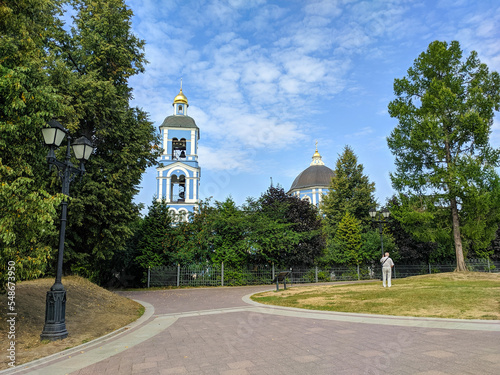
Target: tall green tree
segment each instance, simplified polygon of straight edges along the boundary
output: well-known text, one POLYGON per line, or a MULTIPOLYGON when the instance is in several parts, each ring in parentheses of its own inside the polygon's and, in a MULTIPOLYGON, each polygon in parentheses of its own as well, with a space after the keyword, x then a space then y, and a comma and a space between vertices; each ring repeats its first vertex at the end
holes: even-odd
POLYGON ((349 211, 346 211, 342 219, 338 225, 336 233, 333 240, 335 244, 335 251, 332 257, 335 261, 337 263, 341 264, 358 265, 363 262, 364 258, 360 251, 362 246, 361 228, 360 223, 349 211))
POLYGON ((87 276, 93 276, 95 281, 100 282, 111 276, 113 270, 112 253, 126 250, 126 240, 132 235, 131 225, 139 216, 140 207, 133 202, 143 173, 146 168, 156 163, 159 139, 146 113, 140 109, 131 107, 129 103, 132 97, 132 91, 128 84, 128 78, 143 71, 145 62, 143 50, 144 42, 133 35, 131 29, 132 13, 123 0, 73 0, 68 2, 76 12, 71 30, 57 45, 57 50, 64 62, 56 66, 51 73, 52 82, 64 96, 71 109, 67 116, 67 126, 71 130, 91 138, 96 149, 86 167, 87 173, 84 184, 75 183, 71 193, 73 197, 69 207, 67 246, 65 265, 87 276))
POLYGON ((363 226, 369 225, 370 219, 368 215, 369 208, 375 206, 375 200, 374 196, 375 186, 364 173, 364 168, 362 164, 358 164, 357 157, 352 148, 346 145, 336 162, 335 175, 332 179, 328 192, 323 199, 321 209, 326 217, 326 224, 332 229, 331 232, 335 234, 335 229, 347 211, 360 221, 363 226))
POLYGON ((323 228, 326 244, 325 253, 322 262, 336 262, 337 257, 331 255, 338 253, 337 243, 335 240, 336 232, 339 224, 347 213, 349 213, 360 222, 362 232, 370 231, 370 219, 368 214, 369 208, 377 205, 374 196, 375 186, 364 173, 364 168, 362 164, 358 164, 357 157, 352 148, 346 145, 343 151, 339 156, 336 163, 336 167, 334 171, 335 175, 332 179, 328 192, 323 198, 321 205, 321 210, 325 217, 323 221, 323 228))
POLYGON ((50 83, 46 70, 57 62, 57 57, 50 48, 61 29, 61 23, 57 18, 61 11, 59 1, 39 0, 5 0, 0 3, 0 264, 0 290, 4 285, 7 273, 8 262, 15 262, 17 280, 28 279, 38 277, 46 270, 46 266, 53 253, 50 243, 54 241, 58 222, 56 209, 61 201, 61 196, 51 193, 49 182, 49 173, 45 159, 47 152, 41 139, 41 130, 51 118, 63 115, 67 109, 61 96, 50 83))
POLYGON ((316 208, 308 202, 286 193, 283 188, 278 186, 269 188, 257 201, 257 208, 253 215, 252 236, 253 247, 257 250, 256 257, 261 262, 274 262, 282 266, 313 265, 324 249, 324 242, 321 231, 321 221, 316 208))
POLYGON ((500 108, 500 78, 497 72, 489 72, 488 67, 481 63, 473 50, 465 60, 458 41, 450 43, 435 41, 417 58, 405 77, 394 81, 395 98, 388 106, 390 115, 398 120, 398 124, 388 138, 388 145, 395 158, 396 171, 390 174, 393 186, 400 194, 403 209, 393 213, 403 226, 423 241, 438 241, 446 236, 454 246, 458 271, 466 271, 464 253, 468 247, 485 249, 493 238, 500 218, 499 179, 495 169, 499 164, 499 152, 490 146, 489 139, 495 110, 500 108))
POLYGON ((136 248, 134 252, 136 256, 134 260, 138 267, 144 271, 149 267, 168 265, 172 264, 171 254, 164 251, 166 242, 175 230, 172 225, 172 217, 169 213, 169 208, 166 201, 154 198, 152 203, 148 209, 148 213, 140 223, 136 235, 136 248))
POLYGON ((215 201, 215 217, 213 221, 212 231, 213 237, 212 243, 214 251, 211 258, 212 262, 219 264, 223 261, 225 265, 232 266, 242 266, 248 263, 250 252, 249 242, 246 237, 249 231, 247 217, 236 205, 233 199, 230 197, 222 202, 215 201))
MULTIPOLYGON (((399 261, 403 263, 428 263, 432 261, 440 262, 445 261, 449 261, 449 259, 435 258, 438 253, 437 249, 438 245, 434 242, 426 242, 417 240, 414 236, 403 228, 400 222, 393 217, 392 219, 387 221, 387 223, 384 227, 390 232, 398 249, 399 261)), ((401 205, 397 196, 393 196, 388 203, 389 210, 394 214, 400 209, 401 205)), ((392 255, 391 253, 391 258, 395 260, 392 255)))
POLYGON ((52 235, 57 232, 56 210, 60 201, 60 182, 55 171, 49 173, 45 159, 47 151, 42 144, 40 130, 51 119, 56 118, 68 129, 71 136, 85 135, 93 141, 96 150, 86 167, 87 173, 82 182, 76 181, 72 183, 65 257, 65 266, 76 269, 100 282, 113 271, 111 259, 114 252, 124 250, 127 238, 132 234, 131 226, 139 217, 139 206, 133 203, 143 171, 156 162, 159 140, 145 112, 139 109, 130 107, 131 91, 127 78, 144 70, 143 41, 137 39, 130 31, 131 11, 122 0, 54 0, 5 0, 0 3, 0 156, 0 167, 2 211, 0 217, 1 257, 16 258, 19 270, 26 269, 31 278, 40 275, 57 244, 57 237, 52 235), (70 33, 62 25, 62 5, 75 11, 70 33))
POLYGON ((173 264, 189 265, 205 263, 210 260, 214 253, 214 233, 213 229, 217 216, 216 209, 209 199, 205 201, 200 201, 196 214, 191 214, 189 220, 186 222, 177 223, 174 227, 172 232, 166 239, 164 246, 164 250, 173 264))

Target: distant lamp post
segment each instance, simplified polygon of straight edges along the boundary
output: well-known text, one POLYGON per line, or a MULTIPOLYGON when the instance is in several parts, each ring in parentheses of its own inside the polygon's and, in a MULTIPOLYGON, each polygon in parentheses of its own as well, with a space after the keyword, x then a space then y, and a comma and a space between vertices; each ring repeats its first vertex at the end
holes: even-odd
MULTIPOLYGON (((76 140, 70 145, 71 138, 66 129, 58 121, 52 120, 48 123, 49 127, 43 128, 42 132, 45 143, 50 149, 46 159, 52 169, 53 165, 58 169, 60 177, 62 181, 62 193, 69 197, 69 188, 70 184, 77 176, 81 176, 85 173, 84 162, 88 160, 94 149, 91 142, 85 137, 81 137, 76 140), (67 140, 65 161, 56 160, 55 151, 61 144, 65 136, 67 140), (71 145, 76 158, 81 162, 79 168, 75 168, 71 162, 71 145)), ((48 339, 52 341, 66 338, 68 334, 65 323, 66 292, 61 282, 67 214, 67 200, 63 200, 61 204, 61 218, 57 266, 55 282, 46 295, 46 305, 45 324, 41 336, 42 340, 48 339)))
POLYGON ((378 223, 381 243, 381 249, 382 257, 384 256, 383 243, 383 231, 382 224, 386 225, 388 223, 387 220, 390 216, 390 212, 389 212, 386 207, 382 208, 381 212, 378 213, 375 208, 371 208, 369 212, 369 214, 371 218, 373 223, 378 223), (379 217, 379 220, 375 220, 376 216, 377 217, 377 213, 379 217))

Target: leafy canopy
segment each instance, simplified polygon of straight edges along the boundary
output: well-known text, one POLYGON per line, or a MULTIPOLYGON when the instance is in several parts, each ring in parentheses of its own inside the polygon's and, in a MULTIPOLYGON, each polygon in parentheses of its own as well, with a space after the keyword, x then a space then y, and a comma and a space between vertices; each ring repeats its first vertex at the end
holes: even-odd
POLYGON ((494 111, 499 109, 500 99, 500 79, 497 72, 489 72, 487 66, 479 61, 477 53, 473 51, 464 59, 459 43, 455 41, 450 43, 435 41, 417 58, 405 77, 394 81, 395 100, 389 103, 389 114, 399 122, 388 138, 388 145, 395 158, 396 171, 390 174, 393 186, 399 193, 403 207, 395 215, 402 225, 423 241, 435 241, 448 237, 455 246, 458 270, 465 269, 463 243, 466 249, 484 249, 492 240, 500 218, 499 179, 495 169, 499 164, 499 151, 492 148, 489 143, 489 136, 493 122, 494 111))
POLYGON ((46 270, 46 266, 52 256, 52 250, 50 243, 56 239, 56 209, 63 198, 57 194, 51 194, 48 170, 45 160, 47 152, 41 141, 41 129, 51 117, 59 116, 67 110, 62 97, 51 85, 47 73, 47 68, 53 66, 56 56, 47 46, 51 44, 59 32, 61 24, 56 17, 60 12, 60 2, 44 0, 17 0, 0 2, 0 190, 0 290, 5 286, 8 262, 16 262, 16 277, 21 280, 39 277, 46 270))

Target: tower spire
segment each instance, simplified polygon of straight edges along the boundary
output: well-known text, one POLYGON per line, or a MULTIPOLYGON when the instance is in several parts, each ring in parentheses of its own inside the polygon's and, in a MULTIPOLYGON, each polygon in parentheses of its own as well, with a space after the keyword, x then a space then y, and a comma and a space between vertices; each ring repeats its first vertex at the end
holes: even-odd
POLYGON ((189 107, 188 101, 182 90, 182 79, 181 77, 180 84, 180 90, 176 97, 175 96, 174 101, 172 105, 174 106, 174 115, 181 115, 186 116, 187 114, 187 107, 189 107))
POLYGON ((316 147, 314 155, 313 153, 312 161, 310 165, 312 166, 317 165, 325 165, 323 161, 322 162, 322 158, 318 151, 317 144, 318 146, 318 141, 316 141, 316 147))

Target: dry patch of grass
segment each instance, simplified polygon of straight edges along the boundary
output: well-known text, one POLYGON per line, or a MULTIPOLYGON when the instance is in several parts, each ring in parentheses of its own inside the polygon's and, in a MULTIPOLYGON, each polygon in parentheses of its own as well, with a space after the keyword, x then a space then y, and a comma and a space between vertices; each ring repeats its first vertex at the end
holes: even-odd
POLYGON ((262 293, 252 296, 253 300, 266 304, 320 310, 388 315, 444 318, 500 320, 500 274, 465 272, 454 272, 430 275, 425 275, 393 280, 393 288, 383 288, 381 283, 353 284, 349 285, 334 285, 290 288, 285 291, 262 293))
MULTIPOLYGON (((77 276, 63 277, 63 284, 67 292, 66 313, 66 325, 69 335, 66 339, 52 342, 47 341, 41 342, 40 335, 43 329, 45 317, 45 305, 46 293, 54 282, 53 278, 21 282, 16 285, 16 359, 17 365, 50 355, 95 339, 131 323, 143 314, 144 310, 143 306, 131 300, 101 288, 85 279, 77 276)), ((7 327, 6 319, 2 318, 0 325, 0 347, 5 351, 8 347, 7 327)), ((7 295, 1 295, 0 316, 5 317, 7 312, 7 295)), ((0 361, 0 370, 8 367, 6 361, 0 361)))

